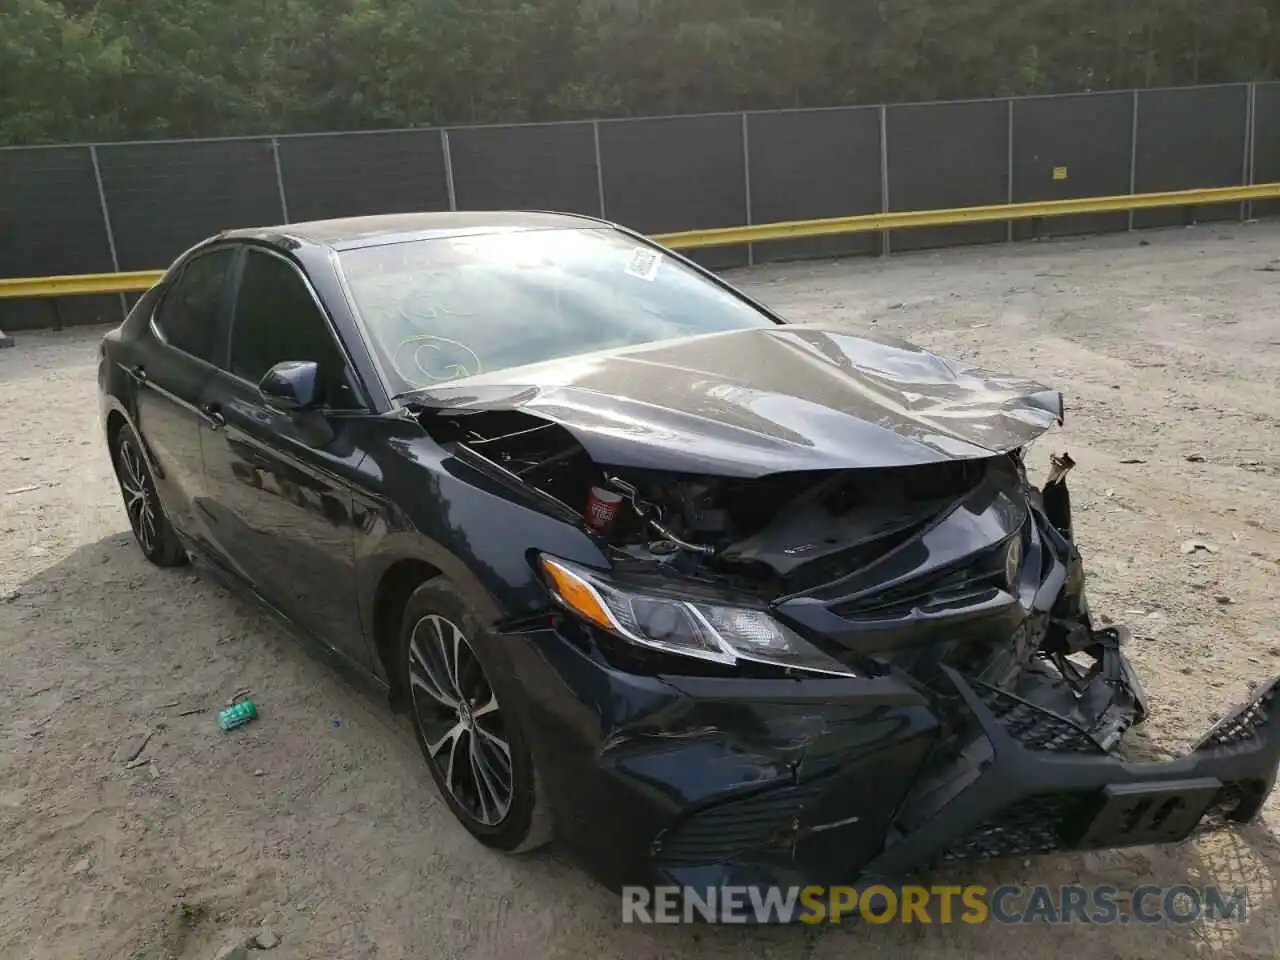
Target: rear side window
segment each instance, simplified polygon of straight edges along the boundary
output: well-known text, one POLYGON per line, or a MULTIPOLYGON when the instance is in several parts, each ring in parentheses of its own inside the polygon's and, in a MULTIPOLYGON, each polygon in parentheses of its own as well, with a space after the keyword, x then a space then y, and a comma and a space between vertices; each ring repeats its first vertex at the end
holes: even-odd
POLYGON ((208 362, 213 362, 222 342, 221 309, 226 278, 233 262, 234 250, 217 250, 200 256, 187 263, 175 284, 163 298, 156 316, 156 325, 166 342, 183 351, 208 362))
POLYGON ((230 372, 253 383, 258 383, 271 367, 283 361, 313 361, 318 364, 326 402, 331 407, 348 409, 355 405, 355 396, 347 382, 345 360, 324 316, 299 272, 288 263, 270 254, 248 250, 237 296, 231 341, 230 372))

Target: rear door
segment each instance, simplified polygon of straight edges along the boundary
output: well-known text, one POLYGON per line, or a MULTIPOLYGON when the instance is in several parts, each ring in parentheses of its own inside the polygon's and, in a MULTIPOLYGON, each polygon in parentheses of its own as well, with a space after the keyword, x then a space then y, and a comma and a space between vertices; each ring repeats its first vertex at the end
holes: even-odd
POLYGON ((294 262, 264 247, 246 247, 234 300, 229 351, 224 365, 203 385, 199 405, 215 419, 203 433, 204 474, 210 500, 210 527, 219 553, 273 606, 351 660, 368 669, 370 661, 360 621, 355 584, 351 485, 364 452, 357 444, 353 421, 366 413, 362 392, 311 284, 294 262), (272 366, 287 360, 318 362, 327 401, 322 410, 286 414, 267 408, 256 385, 272 366))
POLYGON ((135 423, 152 461, 156 484, 169 519, 179 532, 202 543, 204 537, 196 505, 204 494, 200 430, 204 417, 199 407, 201 391, 216 371, 213 362, 224 353, 228 329, 230 281, 236 252, 229 248, 214 248, 191 257, 157 303, 149 325, 135 343, 128 372, 135 384, 135 423))

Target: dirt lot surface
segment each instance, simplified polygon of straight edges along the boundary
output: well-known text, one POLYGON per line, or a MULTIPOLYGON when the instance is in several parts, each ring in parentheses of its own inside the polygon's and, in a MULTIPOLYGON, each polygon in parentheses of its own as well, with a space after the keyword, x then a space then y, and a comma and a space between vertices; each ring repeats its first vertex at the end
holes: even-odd
MULTIPOLYGON (((0 934, 2 957, 210 957, 229 937, 267 922, 282 940, 271 956, 283 958, 709 958, 964 957, 1000 953, 1044 959, 1087 947, 1100 958, 1280 955, 1280 851, 1275 800, 1260 824, 1170 849, 1049 858, 955 871, 939 882, 1149 883, 1248 886, 1253 910, 1249 923, 1094 927, 845 926, 824 930, 620 926, 618 901, 553 851, 515 860, 491 854, 469 839, 440 802, 406 726, 314 658, 256 610, 189 572, 149 568, 130 539, 97 420, 94 349, 102 330, 18 334, 16 348, 0 352, 0 934), (216 729, 215 710, 242 687, 252 688, 263 717, 229 736, 216 729), (135 735, 154 731, 136 768, 123 764, 135 735)), ((1244 698, 1249 683, 1280 671, 1280 271, 1280 226, 1266 223, 739 271, 734 278, 791 319, 873 327, 993 369, 1030 374, 1066 390, 1069 420, 1061 438, 1039 443, 1031 458, 1041 470, 1052 448, 1067 445, 1078 464, 1073 488, 1095 612, 1129 624, 1155 712, 1146 735, 1158 750, 1183 750, 1216 712, 1244 698), (1183 553, 1190 538, 1214 548, 1183 553)))

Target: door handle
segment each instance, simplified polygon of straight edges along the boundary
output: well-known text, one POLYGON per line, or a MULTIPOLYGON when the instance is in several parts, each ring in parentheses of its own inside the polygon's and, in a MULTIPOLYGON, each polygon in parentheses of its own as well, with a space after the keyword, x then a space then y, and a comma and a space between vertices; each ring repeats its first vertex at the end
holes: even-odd
POLYGON ((213 402, 201 404, 200 410, 210 422, 210 426, 211 430, 216 430, 226 425, 226 420, 221 411, 220 404, 213 402))

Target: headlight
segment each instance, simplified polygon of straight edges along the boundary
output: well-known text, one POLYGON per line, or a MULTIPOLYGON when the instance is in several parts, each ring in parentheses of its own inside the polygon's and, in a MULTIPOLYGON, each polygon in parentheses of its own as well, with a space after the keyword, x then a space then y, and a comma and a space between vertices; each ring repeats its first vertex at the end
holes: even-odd
POLYGON ((722 605, 630 590, 611 582, 595 571, 544 555, 539 558, 557 601, 581 617, 635 644, 665 652, 728 664, 744 660, 828 675, 855 676, 856 672, 822 652, 763 610, 722 605))

